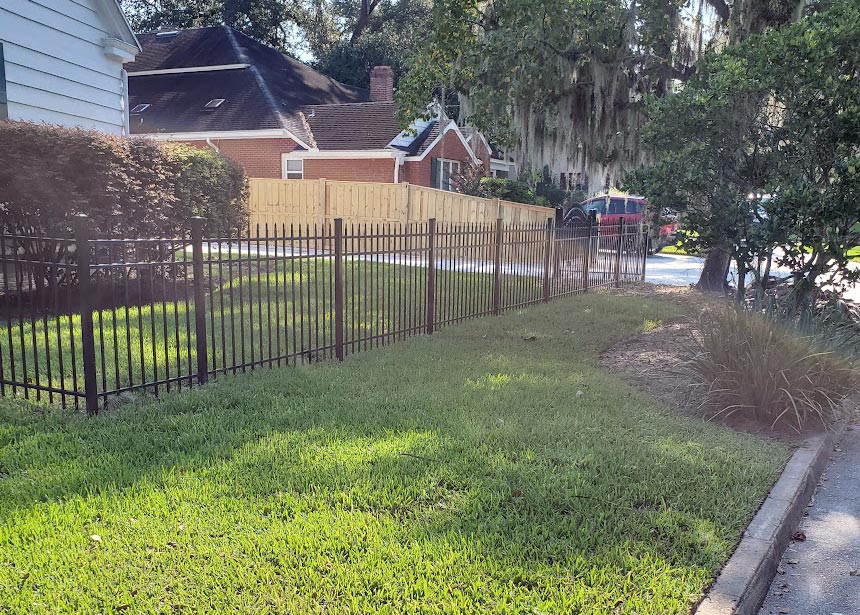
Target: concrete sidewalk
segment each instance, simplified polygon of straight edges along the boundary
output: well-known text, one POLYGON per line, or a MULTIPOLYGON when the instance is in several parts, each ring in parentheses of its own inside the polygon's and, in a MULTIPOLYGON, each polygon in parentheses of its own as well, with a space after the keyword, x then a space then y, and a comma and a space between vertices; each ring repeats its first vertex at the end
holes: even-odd
POLYGON ((795 540, 786 550, 765 602, 758 615, 855 615, 860 612, 860 425, 856 424, 845 433, 840 445, 835 450, 806 516, 798 530, 806 536, 806 541, 795 540))

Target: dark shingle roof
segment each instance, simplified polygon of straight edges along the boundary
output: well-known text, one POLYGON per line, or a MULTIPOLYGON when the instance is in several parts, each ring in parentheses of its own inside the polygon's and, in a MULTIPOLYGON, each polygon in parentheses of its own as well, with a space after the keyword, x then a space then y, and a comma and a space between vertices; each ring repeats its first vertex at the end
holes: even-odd
POLYGON ((140 114, 130 114, 131 131, 136 134, 160 132, 195 132, 225 130, 279 129, 284 127, 275 109, 264 100, 260 93, 256 78, 250 70, 237 69, 224 71, 157 75, 135 77, 130 84, 130 107, 140 104, 152 105, 140 114), (210 110, 205 109, 204 104, 216 98, 226 99, 220 107, 210 110))
POLYGON ((158 37, 155 33, 138 35, 144 51, 128 66, 131 109, 138 104, 151 104, 143 114, 131 116, 133 133, 218 131, 286 128, 305 141, 307 137, 298 112, 305 106, 365 102, 368 97, 367 91, 348 87, 273 49, 261 44, 226 26, 177 31, 175 35, 158 37), (246 64, 248 68, 135 76, 134 72, 231 65, 246 64), (205 110, 203 105, 214 98, 225 98, 223 105, 213 110, 205 110))
POLYGON ((319 105, 302 108, 318 148, 322 150, 350 150, 383 149, 401 131, 397 121, 395 102, 366 102, 353 104, 319 105))

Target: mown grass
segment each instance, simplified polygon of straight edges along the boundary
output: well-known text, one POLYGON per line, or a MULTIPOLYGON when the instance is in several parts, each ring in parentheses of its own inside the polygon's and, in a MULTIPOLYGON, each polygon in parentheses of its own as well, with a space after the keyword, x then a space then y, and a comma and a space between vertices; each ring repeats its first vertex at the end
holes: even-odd
POLYGON ((0 401, 0 605, 9 613, 603 613, 666 615, 687 613, 729 553, 787 457, 786 447, 673 414, 595 367, 594 355, 609 342, 672 316, 677 309, 650 299, 592 294, 471 322, 354 357, 339 365, 320 364, 223 377, 207 387, 125 407, 89 420, 0 401))

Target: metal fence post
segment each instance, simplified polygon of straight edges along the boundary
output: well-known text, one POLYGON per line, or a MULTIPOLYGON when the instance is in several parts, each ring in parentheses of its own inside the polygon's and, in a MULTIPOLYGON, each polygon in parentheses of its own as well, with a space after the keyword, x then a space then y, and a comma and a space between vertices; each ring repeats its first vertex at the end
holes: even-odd
POLYGON ((428 222, 428 262, 427 277, 426 300, 426 332, 429 336, 434 331, 435 311, 435 265, 436 261, 435 250, 436 222, 436 218, 431 218, 428 222))
POLYGON ((587 293, 590 283, 590 265, 592 245, 592 235, 596 216, 593 211, 589 217, 587 228, 587 235, 586 248, 583 263, 583 291, 587 293))
POLYGON ((546 232, 544 252, 543 275, 543 289, 542 298, 543 302, 549 302, 551 292, 550 279, 550 270, 551 256, 553 248, 554 218, 548 218, 546 226, 546 232))
POLYGON ((503 220, 500 216, 496 221, 495 244, 494 270, 493 291, 493 314, 498 315, 501 311, 501 270, 503 239, 503 220))
POLYGON ((334 223, 334 298, 335 303, 334 307, 335 311, 334 317, 335 325, 335 354, 338 361, 343 361, 344 357, 344 299, 343 276, 343 218, 335 218, 334 223))
POLYGON ((614 274, 616 288, 621 286, 621 263, 623 251, 624 235, 624 217, 619 218, 618 245, 616 252, 616 258, 614 274))
POLYGON ((78 214, 75 218, 74 225, 79 291, 79 305, 81 321, 81 348, 83 361, 84 383, 84 389, 87 414, 91 416, 98 414, 98 396, 93 316, 92 297, 90 282, 90 270, 91 264, 90 249, 90 220, 85 214, 78 214))
POLYGON ((645 281, 646 269, 646 265, 648 253, 649 238, 650 236, 647 226, 643 225, 642 242, 643 240, 642 249, 642 264, 640 281, 645 281))
POLYGON ((197 371, 197 382, 202 385, 208 382, 208 351, 206 331, 206 309, 204 289, 203 238, 203 227, 206 220, 199 216, 195 216, 190 219, 192 246, 194 303, 197 371))

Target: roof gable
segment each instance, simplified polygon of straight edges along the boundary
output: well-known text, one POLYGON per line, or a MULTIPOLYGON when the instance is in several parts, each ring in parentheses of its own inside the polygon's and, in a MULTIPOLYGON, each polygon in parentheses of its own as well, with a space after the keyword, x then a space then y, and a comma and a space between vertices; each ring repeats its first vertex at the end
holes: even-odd
POLYGON ((106 30, 112 34, 119 40, 139 51, 141 48, 140 44, 119 4, 119 0, 96 0, 95 3, 99 16, 105 21, 106 30))
POLYGON ((132 116, 132 131, 138 133, 180 133, 185 132, 283 129, 289 131, 304 147, 312 140, 300 113, 304 107, 316 105, 334 105, 366 101, 368 93, 342 84, 285 55, 226 26, 217 26, 167 32, 142 34, 143 53, 128 68, 131 106, 146 104, 152 105, 138 117, 132 116), (205 109, 205 103, 214 98, 222 98, 226 101, 215 110, 205 109))

